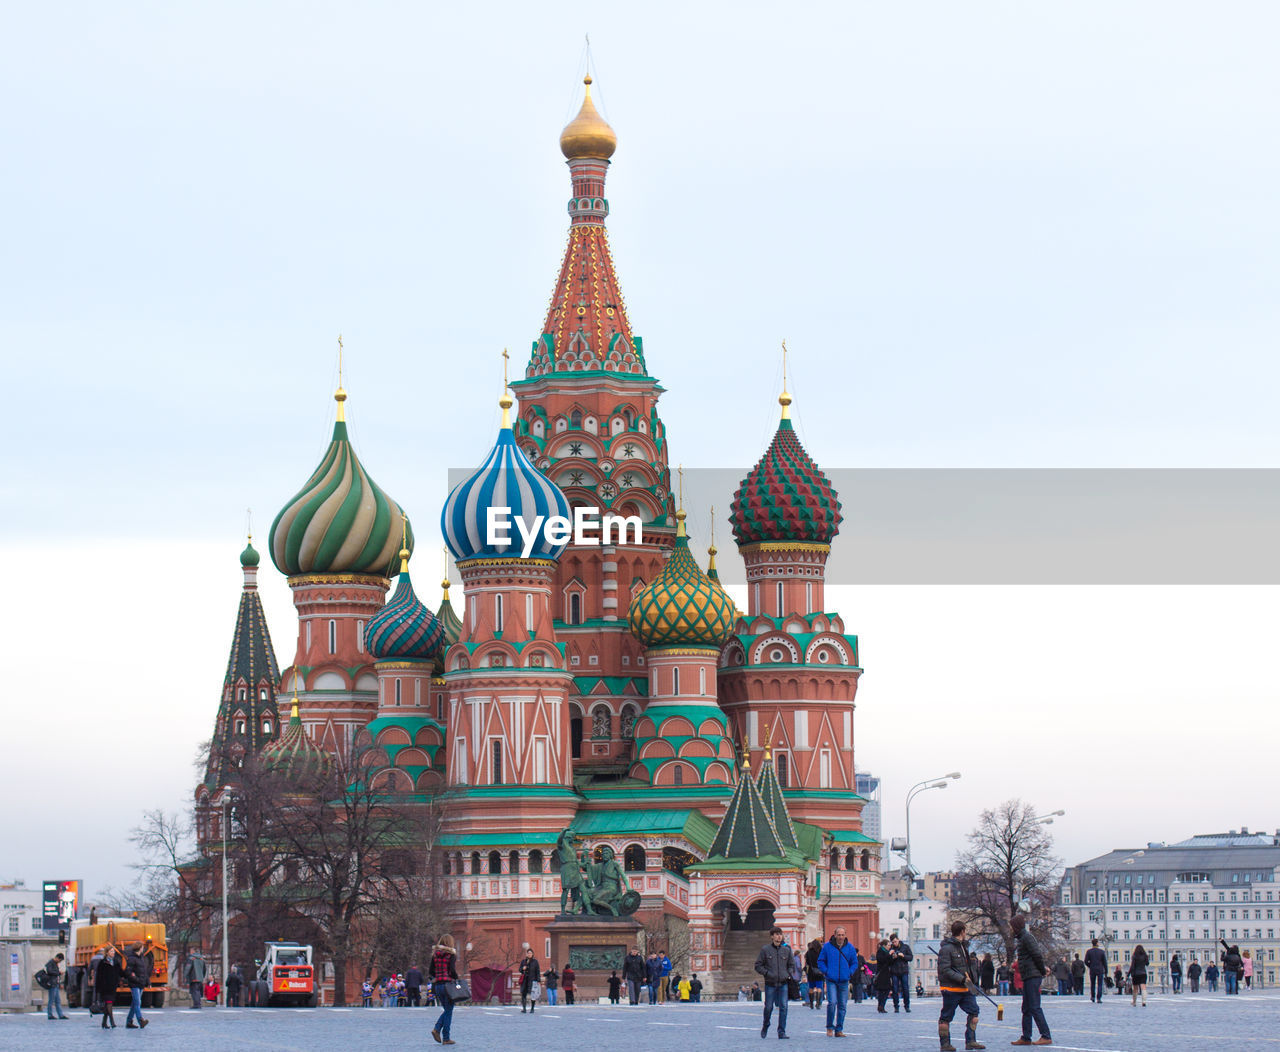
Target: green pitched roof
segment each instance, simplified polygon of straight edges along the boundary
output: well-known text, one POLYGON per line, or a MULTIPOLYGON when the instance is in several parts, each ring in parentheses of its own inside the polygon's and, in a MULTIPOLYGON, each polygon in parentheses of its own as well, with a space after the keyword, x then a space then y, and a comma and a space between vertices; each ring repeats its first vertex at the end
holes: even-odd
POLYGON ((744 769, 709 851, 709 860, 717 858, 736 860, 760 859, 766 857, 783 858, 785 849, 757 787, 748 770, 744 769))
POLYGON ((708 851, 716 835, 716 824, 695 809, 674 810, 649 810, 589 811, 580 812, 574 819, 573 830, 581 836, 609 836, 634 834, 640 836, 677 835, 683 837, 703 851, 708 851))
POLYGON ((783 846, 798 849, 799 845, 796 833, 792 823, 774 767, 770 751, 766 750, 766 758, 757 777, 757 787, 776 831, 783 846))

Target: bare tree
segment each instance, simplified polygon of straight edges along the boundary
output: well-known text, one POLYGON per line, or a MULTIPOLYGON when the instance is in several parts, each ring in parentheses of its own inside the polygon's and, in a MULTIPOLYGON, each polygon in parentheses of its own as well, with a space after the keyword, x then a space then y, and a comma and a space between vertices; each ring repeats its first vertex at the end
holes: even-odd
POLYGON ((993 809, 982 811, 977 827, 967 835, 968 846, 957 854, 957 871, 951 903, 953 911, 964 920, 974 934, 995 933, 1003 940, 1008 960, 1015 956, 1011 919, 1024 899, 1030 906, 1029 925, 1048 951, 1060 941, 1066 928, 1065 912, 1054 906, 1063 862, 1053 854, 1053 839, 1032 805, 1014 798, 993 809))
POLYGON ((172 960, 175 964, 201 945, 203 931, 209 920, 215 902, 214 891, 208 873, 191 864, 196 841, 190 817, 154 809, 144 812, 142 822, 131 831, 130 839, 137 849, 139 860, 131 866, 141 874, 138 884, 127 892, 115 894, 112 906, 149 921, 164 923, 172 960))

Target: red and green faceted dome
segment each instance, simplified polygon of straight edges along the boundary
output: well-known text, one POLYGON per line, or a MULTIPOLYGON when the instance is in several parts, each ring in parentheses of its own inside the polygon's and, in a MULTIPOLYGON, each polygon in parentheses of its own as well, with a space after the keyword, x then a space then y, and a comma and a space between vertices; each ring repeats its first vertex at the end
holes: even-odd
POLYGON ((736 543, 740 547, 763 542, 799 542, 829 545, 842 520, 840 503, 830 482, 802 446, 789 418, 784 418, 766 452, 740 485, 732 503, 730 521, 736 543))

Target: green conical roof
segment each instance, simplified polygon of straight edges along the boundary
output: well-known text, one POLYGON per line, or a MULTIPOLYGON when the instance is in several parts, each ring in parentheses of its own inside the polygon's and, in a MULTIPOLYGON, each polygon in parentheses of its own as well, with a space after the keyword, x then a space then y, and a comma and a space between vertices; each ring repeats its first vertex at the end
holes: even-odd
POLYGON ((756 781, 756 785, 779 839, 784 847, 799 849, 798 841, 775 770, 770 747, 765 745, 765 758, 756 781))
POLYGON ((751 777, 749 767, 745 766, 708 854, 709 862, 718 856, 727 859, 758 859, 764 857, 785 858, 785 849, 755 782, 751 777))

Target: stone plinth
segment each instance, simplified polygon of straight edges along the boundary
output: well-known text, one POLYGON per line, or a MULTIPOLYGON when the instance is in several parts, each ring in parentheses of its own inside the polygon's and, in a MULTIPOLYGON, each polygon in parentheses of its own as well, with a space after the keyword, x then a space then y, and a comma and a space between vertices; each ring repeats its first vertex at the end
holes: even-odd
POLYGON ((637 945, 637 936, 642 926, 633 916, 596 916, 560 914, 547 926, 552 948, 551 962, 562 975, 565 964, 571 964, 575 973, 576 999, 585 1002, 607 994, 610 972, 616 970, 621 979, 623 960, 631 947, 637 945))

